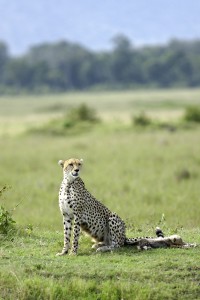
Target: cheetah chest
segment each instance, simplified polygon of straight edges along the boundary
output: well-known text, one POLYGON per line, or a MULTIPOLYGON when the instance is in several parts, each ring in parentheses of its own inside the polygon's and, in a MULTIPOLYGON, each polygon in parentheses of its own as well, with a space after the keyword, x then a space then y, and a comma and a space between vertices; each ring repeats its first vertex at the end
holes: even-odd
POLYGON ((60 209, 63 214, 66 214, 72 217, 74 216, 73 203, 73 198, 71 194, 68 190, 61 187, 59 195, 59 205, 60 209))

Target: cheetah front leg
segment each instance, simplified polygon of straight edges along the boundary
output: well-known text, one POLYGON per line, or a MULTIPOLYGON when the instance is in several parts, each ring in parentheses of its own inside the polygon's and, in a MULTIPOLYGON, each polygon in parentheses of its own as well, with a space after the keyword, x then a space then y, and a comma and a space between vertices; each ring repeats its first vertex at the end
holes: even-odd
POLYGON ((56 256, 60 256, 65 255, 67 254, 70 247, 71 230, 72 228, 72 218, 67 214, 63 214, 63 218, 64 232, 64 248, 63 246, 62 252, 56 254, 56 256))
POLYGON ((80 217, 76 216, 75 217, 74 224, 73 233, 73 237, 72 248, 70 254, 71 255, 76 255, 78 250, 78 243, 80 234, 80 230, 81 228, 79 220, 80 220, 80 217))

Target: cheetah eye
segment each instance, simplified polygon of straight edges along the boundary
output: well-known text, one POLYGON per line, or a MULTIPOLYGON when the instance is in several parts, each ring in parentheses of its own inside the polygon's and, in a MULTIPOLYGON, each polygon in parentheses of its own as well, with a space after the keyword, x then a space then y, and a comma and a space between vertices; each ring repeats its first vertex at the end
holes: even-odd
POLYGON ((73 164, 71 163, 68 165, 71 167, 73 167, 73 164))

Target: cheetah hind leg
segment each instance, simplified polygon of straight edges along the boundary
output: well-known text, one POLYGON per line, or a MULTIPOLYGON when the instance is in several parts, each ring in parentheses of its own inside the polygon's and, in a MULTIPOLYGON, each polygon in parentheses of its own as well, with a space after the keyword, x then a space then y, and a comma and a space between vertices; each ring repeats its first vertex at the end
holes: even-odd
POLYGON ((110 231, 109 224, 107 223, 104 229, 103 239, 104 240, 100 241, 94 238, 92 240, 94 243, 91 248, 96 250, 100 248, 105 247, 108 245, 112 244, 111 243, 110 231))
POLYGON ((108 223, 106 229, 104 233, 104 244, 97 248, 96 252, 106 252, 114 250, 119 248, 123 246, 124 245, 125 233, 125 225, 123 221, 121 219, 116 213, 112 213, 109 218, 108 221, 108 223))

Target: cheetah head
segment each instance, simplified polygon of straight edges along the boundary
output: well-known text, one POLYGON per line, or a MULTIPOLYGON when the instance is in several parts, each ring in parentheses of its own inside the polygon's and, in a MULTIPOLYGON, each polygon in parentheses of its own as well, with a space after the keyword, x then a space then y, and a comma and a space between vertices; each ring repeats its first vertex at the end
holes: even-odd
POLYGON ((63 171, 64 179, 65 179, 70 182, 73 182, 79 175, 80 170, 83 162, 83 159, 79 159, 71 158, 72 159, 64 160, 59 160, 58 164, 62 167, 63 171))

